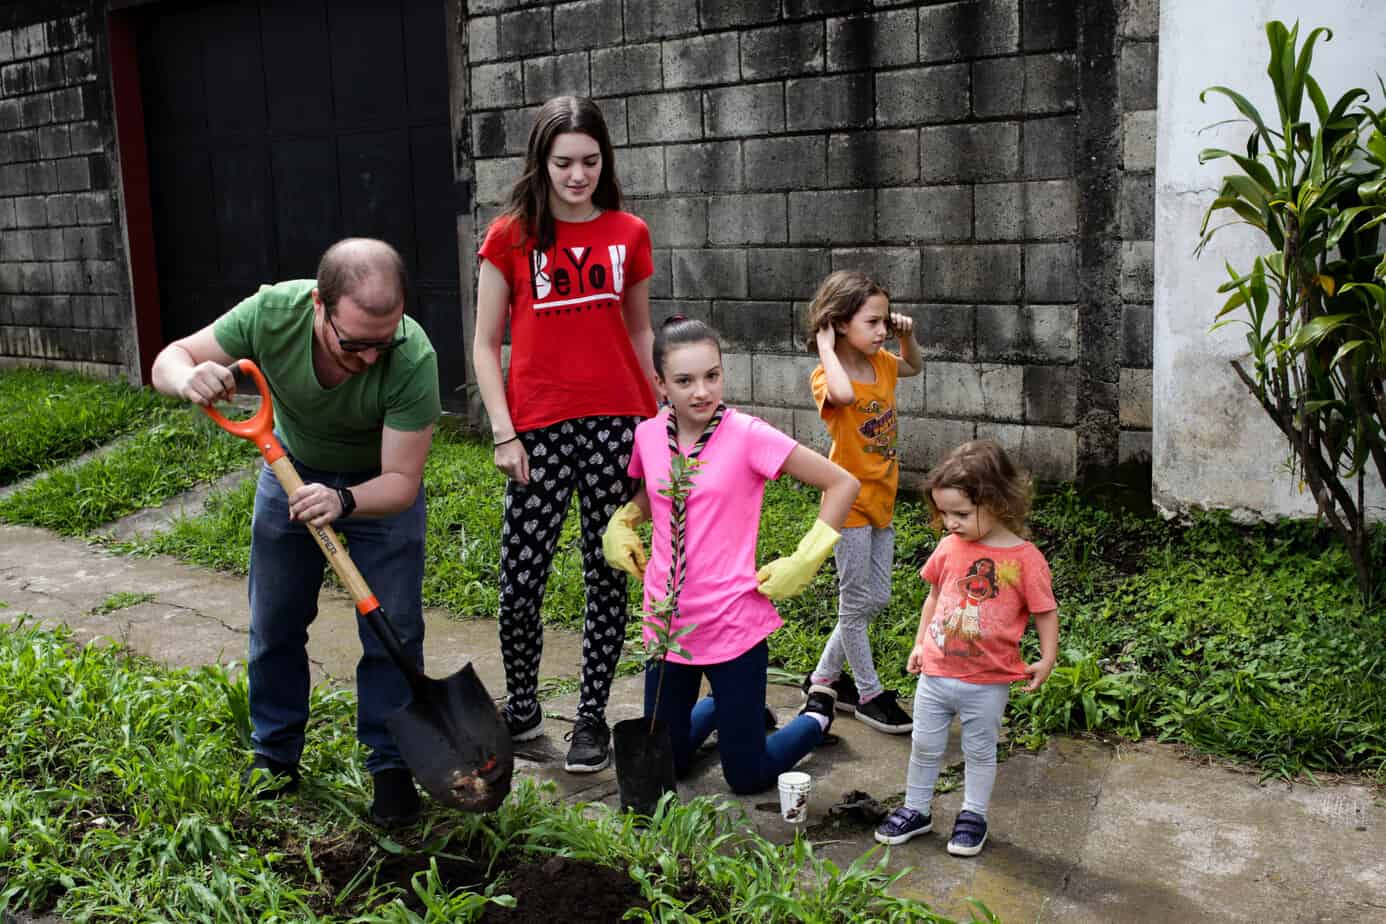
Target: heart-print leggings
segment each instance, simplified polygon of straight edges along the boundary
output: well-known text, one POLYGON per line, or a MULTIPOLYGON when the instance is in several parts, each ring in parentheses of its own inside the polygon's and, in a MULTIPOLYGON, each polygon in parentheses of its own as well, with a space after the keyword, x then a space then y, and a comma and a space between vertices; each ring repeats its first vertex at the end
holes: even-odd
POLYGON ((500 641, 507 681, 508 711, 517 716, 529 716, 537 706, 537 686, 543 639, 541 611, 550 565, 573 491, 578 493, 586 599, 580 695, 577 717, 602 721, 621 650, 628 616, 626 574, 610 567, 603 558, 601 536, 612 514, 634 495, 634 483, 627 473, 638 418, 602 416, 573 419, 518 434, 529 456, 530 478, 528 486, 510 480, 505 494, 501 544, 499 616, 500 641))

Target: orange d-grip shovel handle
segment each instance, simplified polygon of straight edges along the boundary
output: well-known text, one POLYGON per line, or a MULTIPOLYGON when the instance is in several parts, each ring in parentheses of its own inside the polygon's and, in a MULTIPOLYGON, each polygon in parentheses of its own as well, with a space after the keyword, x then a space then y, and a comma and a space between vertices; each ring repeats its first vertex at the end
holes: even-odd
MULTIPOLYGON (((233 372, 249 376, 255 382, 260 395, 260 405, 253 416, 243 421, 230 420, 210 406, 203 406, 202 410, 227 432, 253 442, 289 497, 303 486, 303 482, 273 431, 273 404, 267 381, 255 363, 248 359, 240 359, 229 367, 233 372)), ((364 616, 379 608, 379 604, 332 528, 309 527, 309 531, 354 599, 358 611, 364 616)))
POLYGON ((273 432, 273 404, 267 381, 255 363, 249 359, 241 359, 231 365, 231 370, 249 376, 255 382, 261 398, 259 407, 253 416, 243 421, 232 421, 210 406, 203 406, 203 411, 228 433, 254 442, 267 464, 271 465, 286 454, 273 432))

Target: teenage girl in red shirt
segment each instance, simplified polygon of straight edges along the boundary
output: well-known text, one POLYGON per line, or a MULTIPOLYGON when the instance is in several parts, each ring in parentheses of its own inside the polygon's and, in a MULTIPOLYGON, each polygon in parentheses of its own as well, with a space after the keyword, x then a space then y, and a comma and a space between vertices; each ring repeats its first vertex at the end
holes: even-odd
POLYGON ((523 172, 513 188, 508 208, 492 223, 481 248, 473 361, 479 390, 493 429, 496 466, 508 477, 501 540, 499 623, 508 697, 503 711, 514 740, 525 741, 544 733, 537 688, 543 633, 541 606, 552 558, 573 491, 579 499, 586 598, 580 702, 564 768, 572 772, 596 772, 610 761, 605 709, 624 638, 627 615, 626 576, 604 562, 600 534, 614 511, 632 498, 634 486, 627 473, 636 423, 654 414, 649 288, 653 267, 649 231, 642 219, 623 211, 612 148, 602 113, 592 100, 568 96, 552 99, 539 109, 529 140, 523 172), (508 323, 511 349, 508 375, 503 376, 500 351, 508 323))

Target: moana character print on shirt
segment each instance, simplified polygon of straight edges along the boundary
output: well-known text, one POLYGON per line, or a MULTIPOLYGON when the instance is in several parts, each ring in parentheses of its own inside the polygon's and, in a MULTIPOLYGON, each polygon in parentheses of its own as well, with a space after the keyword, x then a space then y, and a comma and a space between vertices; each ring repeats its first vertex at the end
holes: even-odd
POLYGON ((868 416, 858 429, 863 439, 863 451, 879 455, 886 461, 893 464, 897 462, 897 420, 895 408, 875 399, 856 405, 856 411, 868 416))
POLYGON ((1019 583, 1019 564, 1012 561, 1005 561, 998 565, 993 559, 984 557, 975 560, 969 568, 967 574, 953 582, 952 593, 943 593, 938 611, 928 630, 933 640, 946 656, 975 657, 982 654, 977 642, 985 637, 984 604, 998 595, 1002 586, 1012 586, 1019 583))

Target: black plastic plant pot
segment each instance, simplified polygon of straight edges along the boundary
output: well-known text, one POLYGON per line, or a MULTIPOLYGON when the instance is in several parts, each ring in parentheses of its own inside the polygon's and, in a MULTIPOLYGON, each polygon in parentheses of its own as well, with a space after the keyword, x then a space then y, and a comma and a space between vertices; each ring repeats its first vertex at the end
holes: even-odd
POLYGON ((653 815, 663 793, 677 791, 673 758, 672 741, 667 725, 655 719, 652 726, 649 716, 617 722, 613 728, 614 758, 622 811, 632 811, 646 816, 653 815))

